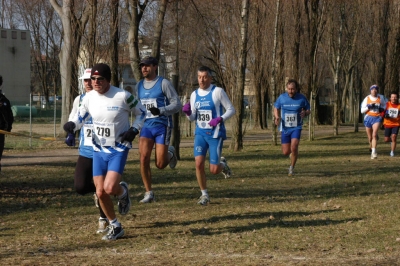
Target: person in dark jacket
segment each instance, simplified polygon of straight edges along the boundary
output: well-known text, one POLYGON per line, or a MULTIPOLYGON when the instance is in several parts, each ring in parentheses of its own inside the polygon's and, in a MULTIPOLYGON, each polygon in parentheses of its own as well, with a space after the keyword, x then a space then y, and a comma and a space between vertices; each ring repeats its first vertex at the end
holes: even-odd
MULTIPOLYGON (((12 128, 12 125, 14 121, 13 112, 12 114, 11 106, 10 102, 2 92, 2 87, 3 79, 1 75, 0 76, 0 129, 3 130, 8 131, 10 132, 12 128)), ((1 170, 1 160, 4 148, 5 140, 5 136, 4 134, 0 134, 0 172, 1 170)))

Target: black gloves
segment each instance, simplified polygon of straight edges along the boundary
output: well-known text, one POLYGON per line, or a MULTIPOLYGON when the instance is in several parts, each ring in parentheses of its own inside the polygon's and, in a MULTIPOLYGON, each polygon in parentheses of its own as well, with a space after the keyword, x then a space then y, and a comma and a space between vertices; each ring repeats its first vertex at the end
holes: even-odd
POLYGON ((75 123, 71 121, 70 121, 66 123, 65 123, 63 127, 66 132, 69 133, 74 133, 75 125, 75 123))
POLYGON ((126 142, 124 141, 132 142, 134 140, 136 136, 139 132, 136 128, 132 127, 128 129, 129 130, 121 134, 120 135, 121 139, 121 143, 126 142))
POLYGON ((159 109, 155 107, 151 107, 150 109, 149 107, 149 111, 153 114, 152 115, 158 116, 156 115, 160 115, 160 110, 159 109))

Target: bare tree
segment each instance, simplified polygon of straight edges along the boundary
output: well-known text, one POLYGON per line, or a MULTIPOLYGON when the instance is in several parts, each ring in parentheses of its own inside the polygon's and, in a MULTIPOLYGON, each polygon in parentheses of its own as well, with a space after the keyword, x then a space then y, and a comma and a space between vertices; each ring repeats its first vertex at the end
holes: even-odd
MULTIPOLYGON (((277 67, 276 58, 278 42, 278 27, 279 23, 280 7, 280 0, 276 0, 276 10, 274 28, 274 40, 272 57, 271 78, 271 93, 272 93, 271 98, 272 104, 277 98, 277 67)), ((277 127, 274 122, 273 125, 273 141, 274 145, 277 145, 277 127)), ((273 107, 271 105, 271 111, 273 107)))
POLYGON ((315 121, 317 113, 316 106, 316 98, 318 93, 317 78, 317 60, 318 50, 321 39, 324 29, 325 25, 324 10, 324 3, 320 6, 320 0, 304 0, 305 4, 305 12, 307 16, 308 39, 310 44, 309 50, 308 77, 308 84, 310 95, 310 99, 311 111, 309 127, 309 140, 314 140, 314 135, 315 121))
POLYGON ((239 56, 238 65, 238 70, 237 77, 236 81, 237 87, 232 96, 233 104, 236 110, 232 125, 232 138, 231 147, 234 151, 238 151, 243 149, 243 141, 242 120, 244 108, 243 107, 243 99, 245 80, 246 65, 247 53, 247 44, 249 13, 249 8, 250 4, 249 0, 243 0, 242 3, 240 38, 239 56))
POLYGON ((141 79, 142 75, 138 66, 140 61, 139 50, 139 25, 145 9, 146 9, 148 2, 147 0, 143 1, 135 0, 125 0, 126 5, 123 9, 129 22, 128 36, 129 58, 130 63, 133 73, 134 77, 137 81, 141 79))
POLYGON ((119 65, 118 58, 118 54, 119 32, 119 19, 118 15, 119 11, 119 0, 111 0, 110 3, 111 9, 110 7, 111 13, 111 23, 112 23, 110 28, 111 44, 110 50, 111 54, 110 56, 111 58, 110 62, 111 76, 111 84, 117 87, 119 87, 118 69, 118 63, 119 65))
MULTIPOLYGON (((63 27, 63 43, 60 54, 60 67, 62 91, 62 104, 61 127, 66 121, 67 123, 68 116, 71 110, 74 97, 77 93, 77 60, 79 52, 80 44, 84 29, 88 21, 90 13, 88 8, 84 5, 80 6, 80 8, 76 8, 74 0, 63 0, 62 5, 61 5, 55 0, 49 0, 51 4, 60 17, 63 27), (79 18, 73 13, 77 11, 77 9, 80 16, 79 18)), ((59 132, 63 132, 62 128, 59 132)))

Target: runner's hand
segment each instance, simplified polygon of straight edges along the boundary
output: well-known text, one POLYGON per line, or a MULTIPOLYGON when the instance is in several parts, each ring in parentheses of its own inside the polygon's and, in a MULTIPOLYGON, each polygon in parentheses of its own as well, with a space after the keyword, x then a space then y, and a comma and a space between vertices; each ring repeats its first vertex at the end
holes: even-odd
POLYGON ((192 112, 191 113, 191 109, 190 102, 187 103, 183 106, 182 111, 183 112, 188 116, 190 116, 192 112))
POLYGON ((210 127, 211 126, 214 127, 218 125, 218 124, 222 122, 223 118, 222 120, 222 117, 218 117, 213 119, 209 122, 210 127))
POLYGON ((71 121, 70 121, 66 123, 65 123, 63 127, 66 132, 69 133, 74 133, 75 125, 75 123, 71 121))
POLYGON ((155 116, 160 115, 160 109, 159 109, 155 107, 151 107, 150 109, 149 107, 149 110, 152 114, 153 115, 155 116))
POLYGON ((69 146, 75 146, 75 134, 71 133, 68 133, 67 137, 65 141, 65 143, 69 146))
POLYGON ((132 142, 135 138, 136 136, 139 132, 136 128, 132 127, 130 128, 125 132, 121 134, 120 135, 121 139, 121 143, 126 142, 124 141, 132 142))

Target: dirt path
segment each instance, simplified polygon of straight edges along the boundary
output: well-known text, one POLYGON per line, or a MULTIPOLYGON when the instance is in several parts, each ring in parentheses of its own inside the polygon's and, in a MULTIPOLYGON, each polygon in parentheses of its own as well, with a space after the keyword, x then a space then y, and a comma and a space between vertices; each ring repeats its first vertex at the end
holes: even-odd
MULTIPOLYGON (((1 163, 3 167, 10 166, 26 165, 39 164, 45 164, 51 162, 55 162, 66 161, 64 162, 76 161, 78 156, 78 149, 64 146, 66 147, 46 150, 37 150, 18 152, 10 152, 5 149, 1 163)), ((267 130, 267 131, 248 132, 244 137, 244 141, 267 141, 271 139, 271 132, 267 130)), ((35 134, 50 136, 54 131, 54 125, 48 124, 36 124, 32 126, 32 132, 35 134)), ((319 126, 316 130, 316 136, 327 135, 332 135, 332 126, 319 126)), ((13 126, 13 132, 27 134, 30 130, 30 126, 27 124, 17 124, 13 126)), ((183 139, 181 143, 181 147, 193 147, 193 139, 183 139)), ((350 126, 345 126, 340 128, 340 133, 353 132, 354 128, 350 126)), ((133 146, 133 150, 138 150, 137 143, 136 141, 133 146)), ((302 135, 305 136, 308 134, 307 128, 302 135)), ((363 126, 358 129, 363 131, 363 126)), ((229 137, 226 143, 229 143, 229 137)))

